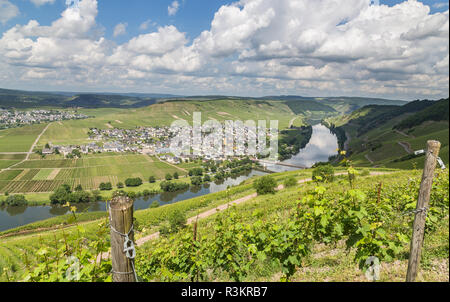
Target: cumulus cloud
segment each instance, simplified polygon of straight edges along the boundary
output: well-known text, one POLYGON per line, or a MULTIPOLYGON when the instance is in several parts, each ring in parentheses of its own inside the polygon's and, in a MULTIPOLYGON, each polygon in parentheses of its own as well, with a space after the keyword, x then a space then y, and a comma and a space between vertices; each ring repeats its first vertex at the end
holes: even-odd
POLYGON ((168 12, 169 16, 174 16, 177 12, 179 8, 179 2, 177 1, 173 1, 169 7, 168 5, 168 12))
MULTIPOLYGON (((449 63, 448 48, 449 11, 431 14, 429 7, 415 0, 408 0, 394 6, 372 5, 370 0, 323 1, 245 0, 223 6, 216 12, 209 28, 192 40, 174 26, 162 26, 150 32, 133 37, 125 43, 118 45, 106 39, 96 23, 97 0, 82 0, 77 7, 69 7, 49 26, 42 26, 34 19, 23 25, 17 25, 4 32, 0 40, 0 66, 5 66, 4 74, 11 74, 23 83, 27 78, 36 81, 61 81, 67 85, 73 81, 80 81, 84 86, 138 88, 145 86, 148 90, 169 91, 189 94, 204 93, 248 94, 361 95, 408 98, 448 96, 449 63)), ((114 35, 124 34, 127 25, 123 24, 114 35)), ((141 24, 140 30, 148 30, 151 20, 141 24)))
POLYGON ((126 34, 126 29, 128 25, 127 23, 120 23, 116 25, 113 32, 113 36, 116 37, 126 34))
POLYGON ((11 19, 15 17, 19 14, 19 9, 15 5, 10 2, 6 0, 0 0, 0 24, 4 24, 11 19))
POLYGON ((54 0, 31 0, 31 2, 37 6, 39 6, 50 3, 51 4, 52 4, 56 1, 54 0))

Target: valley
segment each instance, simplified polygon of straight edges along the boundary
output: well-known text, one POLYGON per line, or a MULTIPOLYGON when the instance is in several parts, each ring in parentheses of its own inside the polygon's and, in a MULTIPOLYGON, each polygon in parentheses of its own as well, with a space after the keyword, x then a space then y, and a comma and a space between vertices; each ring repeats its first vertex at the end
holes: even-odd
MULTIPOLYGON (((298 195, 305 196, 319 185, 310 178, 321 165, 330 164, 334 167, 336 180, 325 185, 332 195, 342 196, 339 188, 352 191, 353 183, 347 188, 346 179, 348 162, 359 171, 358 187, 369 195, 374 184, 394 182, 403 186, 409 176, 419 177, 424 161, 424 156, 415 156, 413 152, 424 148, 427 140, 434 139, 442 143, 440 158, 448 165, 448 121, 441 112, 448 112, 448 100, 407 102, 390 100, 355 98, 309 98, 286 96, 263 98, 180 97, 176 99, 154 99, 150 106, 142 100, 131 103, 127 97, 115 96, 109 104, 102 103, 109 97, 90 95, 89 99, 103 100, 95 106, 83 106, 87 96, 80 98, 72 97, 67 103, 79 102, 76 107, 58 105, 55 110, 67 110, 88 118, 45 122, 0 130, 0 203, 4 204, 0 209, 0 246, 2 278, 19 280, 26 271, 27 262, 13 254, 19 249, 31 257, 27 261, 38 261, 38 257, 31 256, 41 245, 35 240, 55 240, 83 229, 84 239, 94 240, 105 215, 105 201, 110 200, 117 190, 134 199, 136 214, 140 227, 136 232, 140 253, 153 253, 153 240, 159 245, 183 244, 169 241, 165 236, 159 236, 171 219, 172 212, 182 212, 191 226, 200 216, 199 229, 214 229, 218 219, 227 215, 217 213, 231 208, 251 225, 254 215, 268 221, 276 216, 284 217, 274 225, 283 225, 288 217, 285 213, 294 207, 298 195), (209 119, 221 122, 228 120, 277 120, 279 124, 279 157, 282 165, 273 165, 242 157, 231 157, 216 161, 194 156, 177 157, 167 152, 169 135, 168 128, 174 120, 183 120, 192 125, 193 112, 202 112, 202 123, 209 119), (254 184, 267 174, 276 179, 278 190, 273 196, 260 196, 255 192, 254 184), (90 202, 72 201, 69 206, 53 201, 65 186, 69 190, 66 196, 78 196, 90 202), (294 188, 284 186, 284 182, 293 175, 298 183, 294 188), (7 204, 17 196, 24 196, 25 204, 7 204), (139 185, 124 185, 132 179, 139 179, 139 185), (346 155, 338 154, 345 149, 346 155)), ((288 275, 262 261, 255 264, 261 272, 256 275, 247 272, 243 280, 260 281, 279 281, 288 276, 293 281, 321 279, 328 262, 336 262, 335 272, 325 279, 332 281, 360 280, 354 263, 340 243, 333 248, 322 244, 313 244, 314 255, 288 275)), ((424 281, 442 279, 435 272, 445 261, 441 253, 432 252, 448 244, 448 214, 437 226, 438 232, 428 240, 442 243, 425 248, 425 254, 431 264, 423 269, 424 281)), ((390 268, 383 280, 396 280, 392 275, 404 273, 405 260, 398 257, 394 260, 384 259, 390 268)), ((160 280, 153 271, 145 271, 147 259, 137 259, 139 273, 149 281, 160 280)), ((218 274, 214 280, 227 281, 235 280, 232 274, 218 274)), ((181 235, 188 226, 172 232, 181 235)), ((443 190, 448 192, 448 184, 442 183, 443 190)), ((214 233, 206 230, 205 239, 214 233)), ((386 188, 387 197, 394 188, 386 188)), ((35 109, 21 108, 24 112, 35 109)))

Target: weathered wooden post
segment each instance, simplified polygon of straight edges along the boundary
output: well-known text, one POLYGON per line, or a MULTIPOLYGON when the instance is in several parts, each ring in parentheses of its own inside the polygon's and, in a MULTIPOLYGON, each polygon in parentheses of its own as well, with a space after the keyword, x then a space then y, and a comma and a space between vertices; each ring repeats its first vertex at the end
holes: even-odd
POLYGON ((415 217, 413 227, 413 232, 410 249, 410 254, 407 273, 406 282, 414 282, 417 275, 420 262, 421 252, 424 238, 425 222, 429 203, 435 168, 441 145, 441 142, 431 140, 427 142, 427 150, 424 168, 419 193, 415 214, 415 217))
POLYGON ((111 239, 111 251, 113 282, 137 282, 134 266, 135 251, 134 242, 133 217, 133 200, 125 196, 118 196, 111 199, 110 210, 110 225, 111 229, 110 233, 111 239))

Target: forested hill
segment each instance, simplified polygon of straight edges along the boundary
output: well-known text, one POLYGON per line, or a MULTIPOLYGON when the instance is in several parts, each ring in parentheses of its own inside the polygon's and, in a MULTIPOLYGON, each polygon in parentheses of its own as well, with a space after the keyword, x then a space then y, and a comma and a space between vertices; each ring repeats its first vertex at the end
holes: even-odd
POLYGON ((326 119, 325 121, 340 138, 340 146, 346 148, 352 159, 357 165, 410 168, 423 165, 424 156, 414 156, 414 151, 426 148, 426 140, 437 140, 441 142, 441 157, 447 164, 449 160, 448 150, 449 138, 449 99, 442 99, 437 101, 424 100, 411 102, 403 106, 386 106, 370 105, 359 109, 347 115, 326 119))
POLYGON ((405 129, 413 127, 421 124, 426 121, 449 121, 449 98, 445 99, 442 99, 432 104, 432 105, 425 109, 407 118, 395 126, 396 129, 405 129))

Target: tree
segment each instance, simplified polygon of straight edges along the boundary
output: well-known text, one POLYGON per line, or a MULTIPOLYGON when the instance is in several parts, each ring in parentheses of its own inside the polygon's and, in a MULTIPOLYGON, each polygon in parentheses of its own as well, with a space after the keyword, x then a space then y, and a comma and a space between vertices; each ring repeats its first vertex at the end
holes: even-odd
POLYGON ((50 147, 49 143, 46 143, 45 146, 46 149, 50 149, 50 147))
POLYGON ((201 185, 203 181, 202 182, 202 177, 200 176, 192 176, 191 179, 191 183, 193 186, 197 186, 201 185))
POLYGON ((175 179, 179 179, 179 175, 178 172, 174 172, 173 177, 175 179))
POLYGON ((273 194, 275 193, 275 189, 277 185, 277 184, 276 180, 271 176, 269 175, 261 177, 254 182, 254 187, 256 190, 258 195, 273 194))
POLYGON ((99 189, 104 191, 107 190, 107 191, 112 190, 112 186, 111 182, 107 182, 109 183, 101 183, 99 187, 99 189))
POLYGON ((10 206, 22 206, 27 205, 27 201, 24 195, 10 195, 6 200, 6 204, 10 206))
POLYGON ((83 189, 80 183, 78 186, 77 184, 77 188, 76 186, 75 191, 83 191, 83 189))
POLYGON ((78 149, 74 149, 72 152, 72 155, 77 157, 80 158, 81 158, 81 153, 78 149))
POLYGON ((155 183, 156 181, 156 180, 155 176, 150 176, 149 179, 149 183, 155 183))
POLYGON ((124 188, 124 184, 122 182, 118 182, 120 183, 117 183, 117 188, 124 188))
POLYGON ((142 185, 142 179, 138 177, 139 178, 130 178, 126 179, 125 184, 128 187, 136 187, 142 185))
POLYGON ((210 182, 211 180, 211 179, 210 175, 206 174, 203 179, 204 182, 210 182))
POLYGON ((165 177, 166 180, 168 181, 172 180, 173 177, 172 176, 170 173, 167 173, 165 177))

